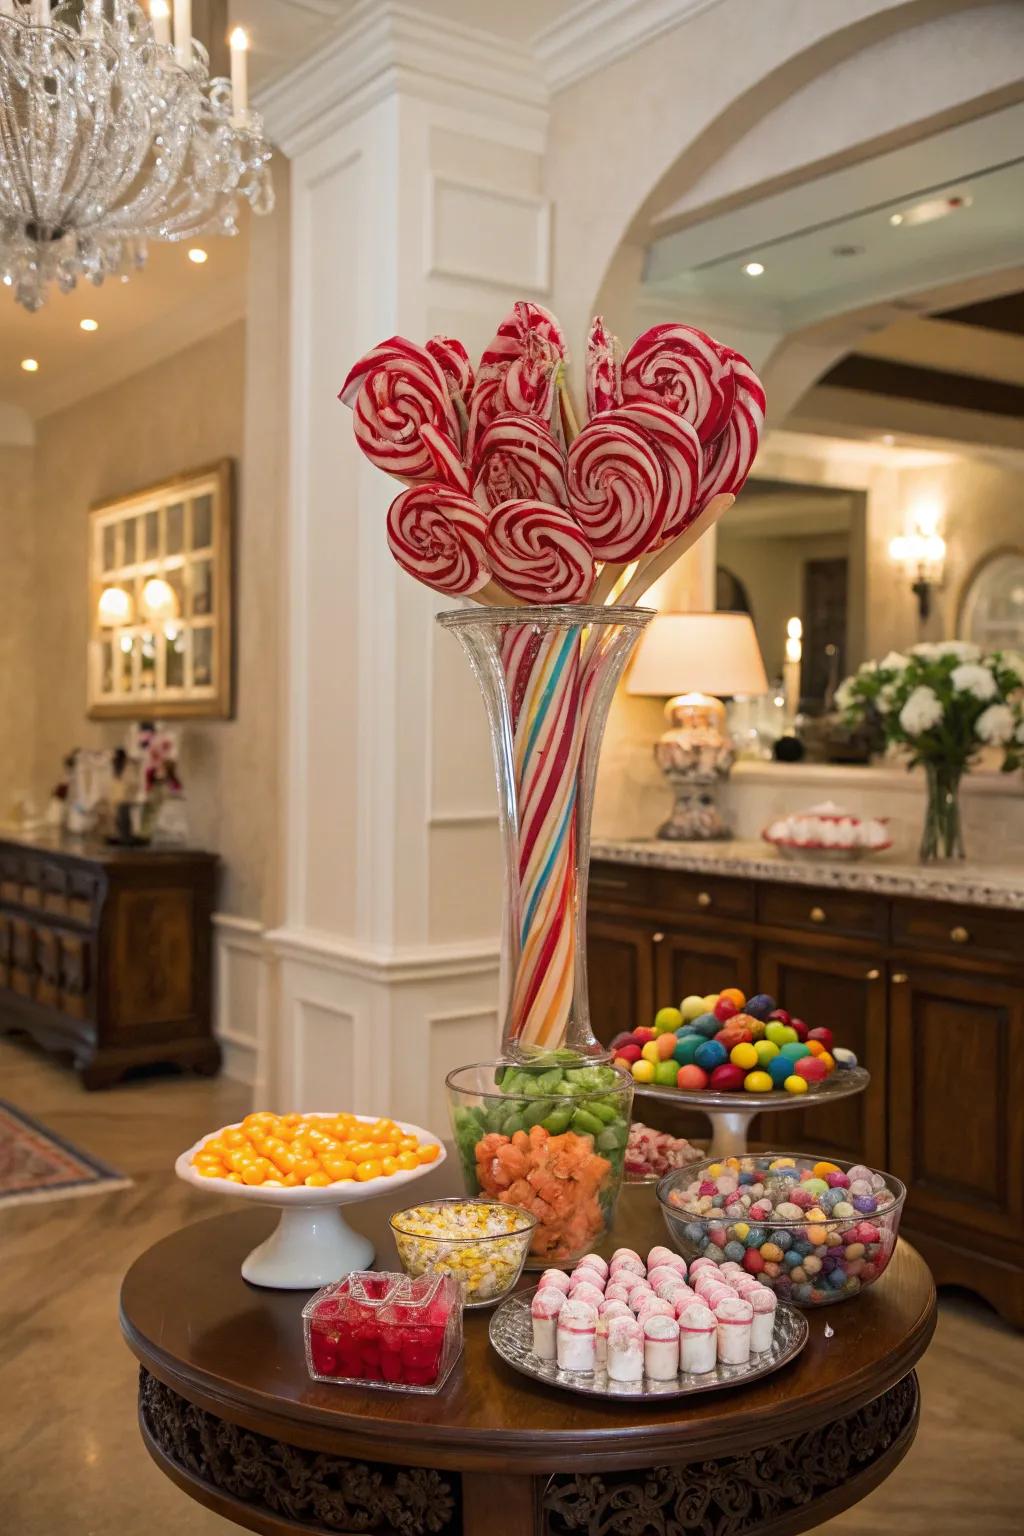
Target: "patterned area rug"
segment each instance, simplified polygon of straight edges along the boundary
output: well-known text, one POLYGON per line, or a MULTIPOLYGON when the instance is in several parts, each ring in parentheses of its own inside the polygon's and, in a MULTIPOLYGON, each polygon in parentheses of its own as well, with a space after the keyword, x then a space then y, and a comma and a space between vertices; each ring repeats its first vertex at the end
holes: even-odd
POLYGON ((129 1187, 132 1181, 111 1169, 100 1160, 77 1149, 8 1102, 0 1100, 0 1208, 16 1204, 74 1197, 129 1187))

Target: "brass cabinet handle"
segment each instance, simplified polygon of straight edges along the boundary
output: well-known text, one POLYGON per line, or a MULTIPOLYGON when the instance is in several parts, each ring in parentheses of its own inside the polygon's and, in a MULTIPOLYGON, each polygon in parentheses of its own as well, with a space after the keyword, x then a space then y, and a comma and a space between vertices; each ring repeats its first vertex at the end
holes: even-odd
POLYGON ((707 891, 702 891, 698 893, 696 900, 699 907, 704 908, 709 908, 712 904, 712 896, 707 891))
POLYGON ((957 944, 964 944, 969 942, 971 936, 968 929, 961 925, 956 925, 950 931, 950 936, 951 941, 957 944))
POLYGON ((827 921, 826 911, 821 906, 815 906, 810 909, 809 916, 811 921, 817 924, 821 924, 827 921))
POLYGON ((873 981, 878 980, 881 974, 879 968, 873 967, 866 972, 866 980, 873 981))
POLYGON ((907 972, 898 971, 893 973, 892 980, 895 984, 904 984, 909 980, 907 972))
POLYGON ((658 944, 664 941, 665 935, 663 931, 655 931, 652 936, 652 942, 658 944))

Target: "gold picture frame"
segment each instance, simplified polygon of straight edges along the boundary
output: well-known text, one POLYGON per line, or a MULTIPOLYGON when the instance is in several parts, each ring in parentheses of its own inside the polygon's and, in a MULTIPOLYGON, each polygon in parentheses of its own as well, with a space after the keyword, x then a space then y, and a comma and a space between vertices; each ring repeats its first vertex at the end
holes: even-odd
POLYGON ((225 459, 120 498, 96 504, 90 509, 88 571, 90 624, 87 675, 87 713, 90 718, 228 718, 233 708, 232 585, 234 461, 225 459))

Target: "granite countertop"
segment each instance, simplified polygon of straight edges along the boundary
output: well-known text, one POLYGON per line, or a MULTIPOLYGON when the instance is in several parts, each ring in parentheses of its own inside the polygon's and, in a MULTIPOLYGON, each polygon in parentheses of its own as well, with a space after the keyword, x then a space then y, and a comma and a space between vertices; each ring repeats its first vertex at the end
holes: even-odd
POLYGON ((788 860, 762 841, 739 841, 676 843, 659 840, 594 839, 591 857, 618 863, 795 884, 873 892, 889 896, 907 896, 993 908, 1024 911, 1024 863, 999 865, 968 861, 925 865, 892 858, 884 854, 855 860, 788 860))

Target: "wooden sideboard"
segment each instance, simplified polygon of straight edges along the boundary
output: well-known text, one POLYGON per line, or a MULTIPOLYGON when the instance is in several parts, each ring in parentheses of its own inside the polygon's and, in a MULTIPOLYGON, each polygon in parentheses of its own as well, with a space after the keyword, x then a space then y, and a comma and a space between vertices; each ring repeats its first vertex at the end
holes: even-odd
MULTIPOLYGON (((871 1163, 896 1174, 909 1188, 902 1230, 923 1251, 938 1281, 975 1290, 1016 1325, 1024 1327, 1024 912, 752 878, 741 878, 595 859, 591 872, 588 935, 589 988, 594 1032, 604 1041, 683 997, 735 984, 748 993, 765 990, 799 1018, 834 1029, 836 1042, 851 1047, 873 1076, 867 1093, 824 1107, 765 1117, 753 1125, 752 1137, 788 1150, 807 1149, 871 1163)), ((637 1118, 706 1139, 707 1120, 647 1101, 637 1103, 637 1118)))
POLYGON ((171 1061, 210 1074, 219 1068, 220 1052, 211 1030, 211 928, 217 861, 213 854, 171 849, 121 849, 71 840, 0 840, 0 1031, 24 1030, 49 1049, 70 1052, 86 1088, 108 1087, 134 1066, 171 1061))

